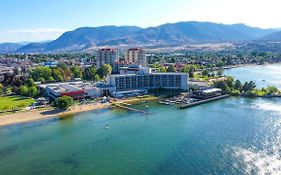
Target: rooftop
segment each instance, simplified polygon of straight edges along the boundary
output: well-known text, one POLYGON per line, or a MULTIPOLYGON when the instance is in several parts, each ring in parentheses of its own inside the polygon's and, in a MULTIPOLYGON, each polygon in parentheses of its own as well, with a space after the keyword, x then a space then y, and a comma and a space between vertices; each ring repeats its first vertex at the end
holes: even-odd
POLYGON ((95 88, 95 86, 89 83, 85 83, 81 81, 77 81, 79 82, 73 82, 57 83, 49 84, 39 85, 42 87, 47 87, 51 89, 56 92, 68 92, 79 91, 88 89, 95 88))
POLYGON ((208 89, 201 91, 204 93, 208 93, 221 92, 222 90, 218 88, 210 88, 212 89, 208 89))

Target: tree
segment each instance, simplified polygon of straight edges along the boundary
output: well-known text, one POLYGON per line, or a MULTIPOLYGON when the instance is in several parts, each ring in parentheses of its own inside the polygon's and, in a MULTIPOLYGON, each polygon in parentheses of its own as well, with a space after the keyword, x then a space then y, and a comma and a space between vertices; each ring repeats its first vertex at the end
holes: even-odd
POLYGON ((174 65, 170 64, 167 69, 167 72, 176 72, 176 69, 174 65))
POLYGON ((267 95, 270 95, 275 94, 279 92, 278 88, 273 86, 270 86, 265 89, 267 95))
POLYGON ((89 67, 84 70, 83 77, 84 80, 94 81, 95 79, 95 77, 97 73, 96 67, 94 66, 90 66, 92 67, 89 67))
POLYGON ((223 94, 227 94, 232 92, 231 91, 226 82, 224 81, 218 81, 214 83, 214 87, 222 89, 223 94))
POLYGON ((159 71, 163 73, 167 72, 167 69, 165 67, 161 66, 159 70, 159 71))
POLYGON ((12 92, 12 87, 10 86, 8 87, 6 87, 5 92, 7 94, 11 94, 12 92))
POLYGON ((72 106, 74 102, 72 97, 68 96, 63 96, 61 97, 60 97, 57 99, 56 106, 61 109, 67 109, 71 106, 72 106))
POLYGON ((51 82, 55 81, 53 77, 51 76, 49 77, 48 77, 47 81, 50 82, 51 82))
POLYGON ((152 66, 152 68, 156 68, 160 71, 158 72, 166 72, 168 71, 164 68, 166 67, 164 67, 160 64, 158 63, 154 63, 152 66))
POLYGON ((35 83, 33 79, 32 78, 28 78, 26 81, 26 85, 30 87, 35 86, 35 83))
POLYGON ((97 73, 94 77, 94 81, 100 81, 100 78, 98 74, 97 73))
POLYGON ((245 82, 242 89, 245 93, 246 92, 251 91, 255 89, 256 85, 253 81, 249 81, 251 82, 245 82))
POLYGON ((20 95, 24 96, 28 96, 29 94, 29 90, 27 86, 23 85, 22 86, 21 85, 19 89, 20 95))
POLYGON ((41 66, 39 66, 37 67, 33 70, 31 70, 31 75, 33 79, 33 80, 38 81, 39 78, 42 78, 47 79, 50 75, 51 77, 52 71, 49 67, 41 66))
POLYGON ((72 73, 74 78, 82 78, 83 74, 82 76, 82 72, 81 69, 77 66, 73 66, 71 69, 72 73))
POLYGON ((42 77, 38 79, 39 82, 44 83, 45 83, 45 79, 42 77))
POLYGON ((2 95, 4 91, 4 87, 0 82, 0 95, 2 95))
POLYGON ((218 70, 217 72, 217 76, 220 77, 222 77, 224 73, 224 71, 222 70, 218 70))
POLYGON ((249 90, 249 83, 247 82, 245 82, 242 88, 243 91, 246 92, 249 90))
POLYGON ((193 70, 190 70, 189 72, 189 76, 190 78, 194 78, 195 75, 193 70))
POLYGON ((238 80, 236 80, 234 85, 234 89, 241 90, 243 86, 241 82, 238 80))
POLYGON ((67 64, 66 64, 62 62, 61 62, 57 64, 57 68, 60 68, 64 70, 68 69, 68 68, 67 64))
POLYGON ((61 64, 60 62, 57 66, 58 71, 59 69, 60 74, 63 78, 65 80, 70 80, 72 77, 72 72, 68 66, 67 64, 61 62, 61 64))
POLYGON ((229 88, 233 88, 234 86, 234 81, 233 77, 228 77, 226 81, 226 83, 229 88))
POLYGON ((203 77, 204 76, 208 76, 209 75, 209 71, 206 69, 205 68, 202 72, 203 77))
POLYGON ((249 91, 251 91, 256 88, 256 84, 252 81, 251 82, 250 80, 249 85, 248 87, 249 91))
POLYGON ((176 61, 176 60, 173 56, 170 61, 171 63, 175 63, 176 61))
POLYGON ((182 68, 182 72, 183 72, 187 73, 191 71, 190 66, 191 65, 185 65, 183 69, 182 68))
POLYGON ((30 97, 36 97, 38 95, 38 91, 36 87, 34 86, 30 87, 29 86, 28 92, 30 97))
POLYGON ((100 68, 99 68, 97 72, 100 77, 103 78, 104 78, 112 73, 112 69, 111 65, 107 64, 102 65, 100 68))
POLYGON ((53 68, 52 71, 52 76, 54 79, 55 80, 61 82, 64 80, 63 76, 61 74, 60 70, 57 68, 53 68))

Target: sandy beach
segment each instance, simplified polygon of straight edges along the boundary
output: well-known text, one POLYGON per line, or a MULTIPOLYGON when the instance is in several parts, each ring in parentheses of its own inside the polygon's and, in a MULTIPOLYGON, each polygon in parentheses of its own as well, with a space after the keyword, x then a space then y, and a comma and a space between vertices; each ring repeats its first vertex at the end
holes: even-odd
MULTIPOLYGON (((4 126, 23 123, 53 118, 59 117, 63 117, 68 115, 73 114, 90 111, 101 109, 109 108, 112 104, 113 103, 99 103, 95 104, 86 104, 73 106, 68 109, 70 110, 65 111, 57 109, 39 110, 35 110, 23 112, 16 112, 18 113, 0 115, 0 126, 4 126)), ((155 97, 150 97, 146 98, 142 98, 138 99, 135 98, 131 99, 119 100, 114 103, 126 103, 124 102, 132 103, 136 103, 142 101, 149 101, 156 100, 159 98, 155 97)))

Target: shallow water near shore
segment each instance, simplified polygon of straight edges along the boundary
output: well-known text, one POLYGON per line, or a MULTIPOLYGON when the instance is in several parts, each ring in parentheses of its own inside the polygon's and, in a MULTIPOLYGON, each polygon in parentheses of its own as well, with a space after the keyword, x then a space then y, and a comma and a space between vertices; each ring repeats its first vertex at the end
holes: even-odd
MULTIPOLYGON (((249 99, 245 98, 231 98, 226 99, 186 109, 180 110, 174 106, 166 106, 153 102, 135 104, 132 107, 142 110, 146 110, 145 106, 149 106, 147 114, 131 112, 116 108, 110 109, 105 109, 77 114, 66 118, 58 118, 18 125, 4 127, 0 127, 0 174, 11 175, 33 175, 71 174, 75 175, 94 174, 100 175, 105 174, 163 175, 180 174, 280 174, 281 170, 281 98, 268 99, 258 98, 249 99)), ((247 81, 251 80, 250 77, 244 77, 247 81)), ((273 82, 278 80, 273 78, 273 82)))

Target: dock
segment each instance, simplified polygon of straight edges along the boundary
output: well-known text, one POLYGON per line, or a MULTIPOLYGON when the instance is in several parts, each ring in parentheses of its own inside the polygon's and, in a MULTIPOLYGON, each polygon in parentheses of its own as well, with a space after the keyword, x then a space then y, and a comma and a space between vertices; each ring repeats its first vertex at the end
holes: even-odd
POLYGON ((180 106, 180 109, 183 109, 196 106, 202 104, 214 101, 221 99, 227 98, 231 96, 228 94, 227 95, 223 95, 207 99, 194 102, 188 104, 184 104, 180 106))
POLYGON ((115 106, 125 110, 136 112, 146 114, 147 112, 147 111, 136 109, 126 106, 122 106, 121 104, 116 103, 115 106))

